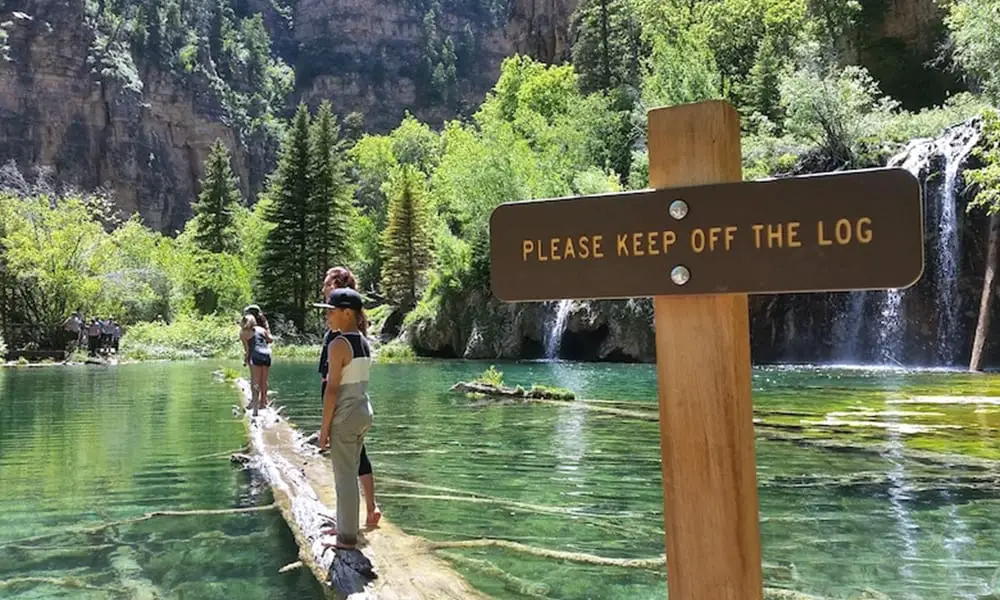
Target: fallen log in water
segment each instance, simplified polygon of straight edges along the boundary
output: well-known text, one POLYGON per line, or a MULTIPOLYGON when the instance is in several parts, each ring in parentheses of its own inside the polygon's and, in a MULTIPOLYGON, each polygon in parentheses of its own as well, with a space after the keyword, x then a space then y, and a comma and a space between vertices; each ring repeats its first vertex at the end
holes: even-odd
MULTIPOLYGON (((332 468, 328 459, 324 457, 272 407, 260 411, 257 418, 245 412, 244 419, 249 433, 251 450, 255 457, 254 465, 263 475, 271 487, 275 501, 294 536, 299 548, 299 558, 323 586, 328 598, 344 598, 326 583, 335 553, 324 546, 335 540, 321 531, 324 522, 335 514, 336 501, 332 468)), ((377 578, 367 584, 363 592, 351 594, 350 598, 377 598, 383 600, 423 599, 486 600, 486 596, 475 590, 443 560, 434 555, 426 539, 406 534, 383 517, 378 528, 361 531, 359 548, 375 567, 377 578)), ((243 406, 247 407, 250 397, 249 383, 241 378, 235 383, 243 395, 243 406)))
POLYGON ((535 385, 526 390, 520 386, 511 388, 496 384, 474 381, 472 382, 459 382, 450 387, 451 391, 459 391, 486 396, 522 399, 565 400, 571 400, 575 398, 575 394, 569 390, 535 385))

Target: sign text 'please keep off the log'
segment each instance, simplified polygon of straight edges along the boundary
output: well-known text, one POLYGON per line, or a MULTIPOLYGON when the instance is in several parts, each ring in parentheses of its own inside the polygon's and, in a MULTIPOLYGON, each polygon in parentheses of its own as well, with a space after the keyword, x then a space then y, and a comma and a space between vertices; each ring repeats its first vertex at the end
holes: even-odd
POLYGON ((919 183, 909 172, 901 169, 879 169, 774 180, 710 185, 503 204, 491 217, 492 292, 506 302, 574 298, 622 298, 677 294, 770 293, 902 288, 915 284, 923 270, 923 215, 919 183))

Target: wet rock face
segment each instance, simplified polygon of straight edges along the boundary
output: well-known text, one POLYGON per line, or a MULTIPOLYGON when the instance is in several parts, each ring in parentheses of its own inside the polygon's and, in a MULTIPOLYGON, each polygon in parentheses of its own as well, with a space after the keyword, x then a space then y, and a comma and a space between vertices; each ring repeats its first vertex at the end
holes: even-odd
POLYGON ((14 160, 24 169, 43 164, 53 169, 56 182, 86 190, 104 187, 112 191, 120 208, 128 214, 138 212, 149 227, 169 233, 182 228, 191 213, 190 203, 196 196, 203 162, 214 139, 221 138, 234 152, 234 168, 246 193, 252 181, 245 151, 241 150, 232 131, 222 123, 222 109, 194 82, 183 82, 148 65, 135 66, 142 79, 132 81, 112 73, 98 73, 87 61, 94 34, 85 21, 83 0, 16 0, 5 2, 0 20, 8 21, 8 60, 0 63, 0 162, 14 160))

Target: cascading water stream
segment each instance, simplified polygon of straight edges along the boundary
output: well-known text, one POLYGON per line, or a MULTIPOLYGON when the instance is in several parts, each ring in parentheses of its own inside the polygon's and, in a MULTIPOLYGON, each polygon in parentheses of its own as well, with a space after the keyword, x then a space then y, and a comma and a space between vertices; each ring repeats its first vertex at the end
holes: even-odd
MULTIPOLYGON (((928 235, 932 243, 926 258, 927 265, 924 280, 932 279, 937 318, 934 345, 935 364, 951 365, 957 360, 962 339, 961 306, 958 289, 961 261, 961 226, 957 208, 961 167, 980 139, 979 129, 975 124, 963 123, 947 130, 938 139, 920 139, 911 141, 903 150, 888 161, 887 166, 906 169, 917 177, 924 189, 928 235), (941 178, 934 178, 935 173, 941 173, 941 178)), ((904 361, 905 313, 905 298, 911 290, 890 290, 886 292, 854 292, 846 303, 835 336, 838 346, 833 355, 839 360, 858 361, 863 354, 882 364, 900 364, 904 361), (866 344, 862 337, 872 329, 876 332, 869 340, 877 345, 872 353, 865 353, 866 344), (875 328, 861 326, 866 316, 875 316, 875 328), (871 310, 865 310, 868 301, 878 302, 871 310)))
POLYGON ((934 269, 937 285, 936 304, 939 310, 936 346, 938 363, 951 364, 956 358, 956 347, 959 339, 960 311, 958 284, 960 265, 960 229, 956 206, 956 191, 959 169, 980 138, 976 135, 971 135, 964 139, 945 138, 940 145, 945 158, 944 182, 940 193, 938 231, 934 269))
POLYGON ((572 307, 572 300, 561 300, 557 305, 555 317, 549 330, 546 339, 545 357, 552 360, 557 359, 562 337, 566 327, 566 322, 572 307))

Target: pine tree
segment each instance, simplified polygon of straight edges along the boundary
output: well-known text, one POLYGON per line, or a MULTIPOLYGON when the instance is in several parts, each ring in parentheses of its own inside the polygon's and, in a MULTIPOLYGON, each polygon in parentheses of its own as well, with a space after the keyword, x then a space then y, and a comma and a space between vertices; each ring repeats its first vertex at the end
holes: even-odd
POLYGON ((641 58, 646 52, 642 44, 639 18, 632 0, 583 0, 575 11, 572 26, 572 63, 579 75, 580 88, 586 93, 602 90, 607 91, 623 86, 639 87, 641 58))
POLYGON ((218 138, 213 145, 205 163, 205 172, 200 184, 201 189, 198 201, 194 204, 195 218, 194 242, 200 248, 208 252, 233 254, 239 251, 239 238, 234 224, 235 210, 242 200, 230 163, 230 153, 222 141, 218 138))
POLYGON ((281 157, 267 194, 272 204, 265 213, 265 219, 274 225, 268 236, 259 264, 260 273, 259 277, 261 298, 270 311, 283 313, 302 331, 305 323, 306 300, 314 295, 312 276, 315 262, 309 250, 310 232, 309 220, 310 180, 310 117, 306 104, 300 104, 282 148, 281 157))
POLYGON ((350 256, 349 228, 352 211, 352 192, 346 177, 346 167, 339 138, 339 129, 329 102, 322 102, 312 127, 310 178, 311 190, 309 202, 310 250, 314 258, 314 280, 321 281, 326 270, 334 265, 349 262, 350 256))
POLYGON ((382 246, 384 258, 382 283, 384 292, 391 302, 405 308, 412 308, 416 303, 419 288, 422 284, 424 276, 432 261, 431 217, 426 197, 425 182, 422 174, 413 165, 404 165, 393 173, 389 183, 391 193, 388 212, 387 227, 383 235, 382 246))

